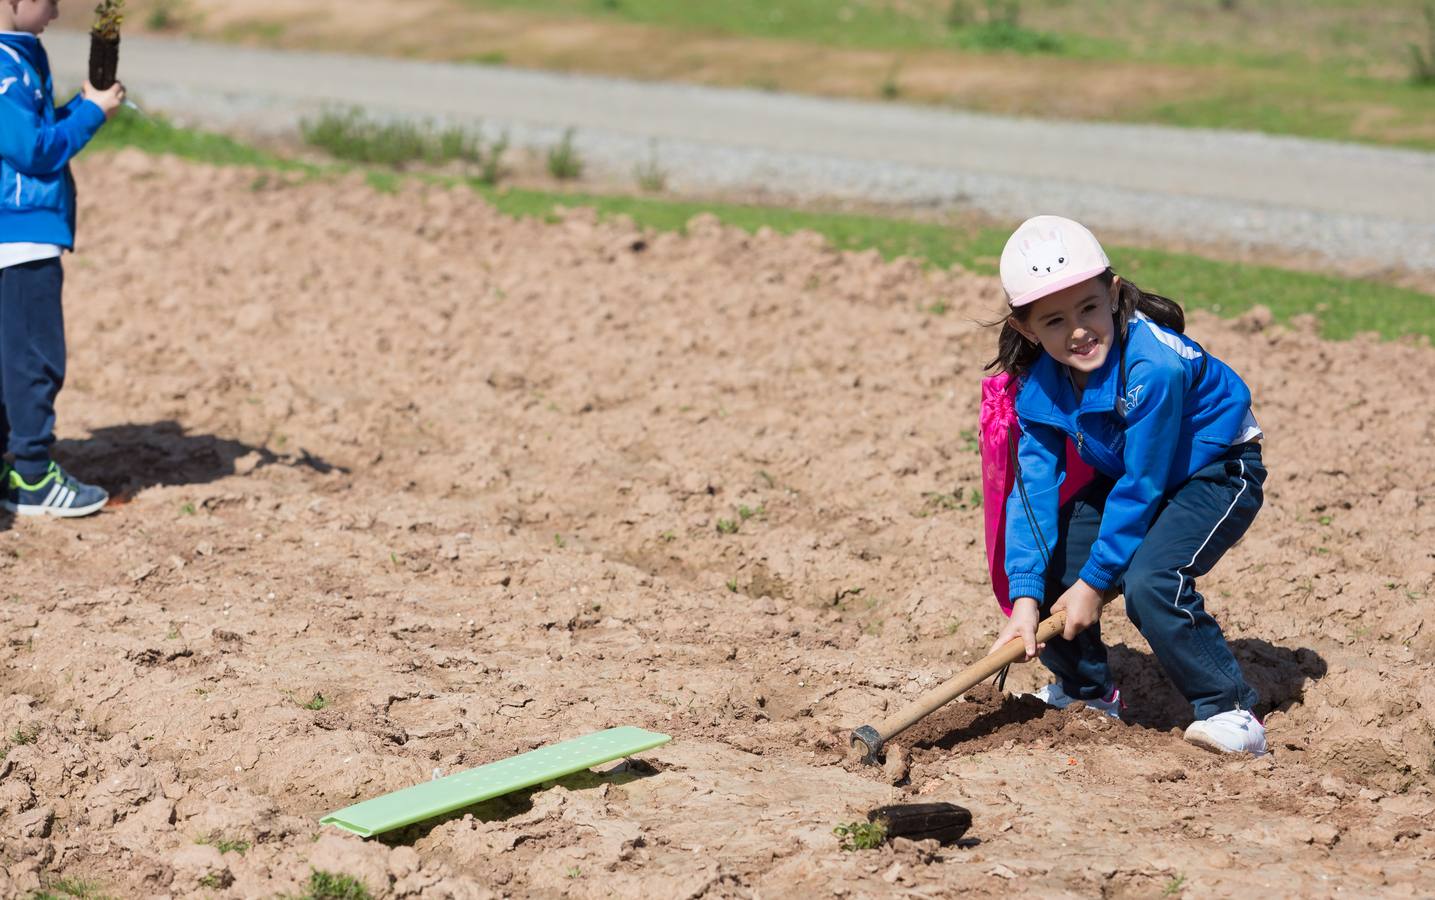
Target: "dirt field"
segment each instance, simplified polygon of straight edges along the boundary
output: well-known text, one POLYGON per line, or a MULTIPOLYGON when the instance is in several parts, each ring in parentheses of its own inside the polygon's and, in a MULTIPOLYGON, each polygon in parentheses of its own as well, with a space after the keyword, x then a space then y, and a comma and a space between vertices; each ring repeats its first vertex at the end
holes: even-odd
MULTIPOLYGON (((361 877, 376 897, 600 896, 739 897, 1016 895, 1425 895, 1435 849, 1435 631, 1424 623, 1435 583, 1435 437, 1429 388, 1435 350, 1410 343, 1325 343, 1305 333, 1195 315, 1192 332, 1251 381, 1268 439, 1268 507, 1203 588, 1269 711, 1271 757, 1229 761, 1181 742, 1187 712, 1118 608, 1107 626, 1132 721, 1050 712, 983 693, 915 733, 884 771, 844 762, 845 734, 984 653, 999 624, 984 572, 973 443, 979 375, 995 338, 974 322, 998 308, 995 280, 830 251, 815 237, 748 236, 698 219, 684 239, 568 213, 558 225, 505 220, 463 190, 375 194, 356 181, 302 184, 126 154, 80 165, 83 252, 67 264, 71 381, 61 399, 61 458, 124 500, 89 522, 14 522, 0 537, 0 727, 11 745, 0 767, 0 895, 25 895, 63 875, 115 896, 266 896, 298 892, 313 868, 361 877), (581 777, 367 843, 317 826, 319 816, 360 799, 618 723, 673 735, 639 764, 581 777), (921 798, 960 802, 976 817, 966 845, 842 853, 830 831, 879 803, 921 798)), ((1012 686, 1034 687, 1041 672, 1026 666, 1012 686)))

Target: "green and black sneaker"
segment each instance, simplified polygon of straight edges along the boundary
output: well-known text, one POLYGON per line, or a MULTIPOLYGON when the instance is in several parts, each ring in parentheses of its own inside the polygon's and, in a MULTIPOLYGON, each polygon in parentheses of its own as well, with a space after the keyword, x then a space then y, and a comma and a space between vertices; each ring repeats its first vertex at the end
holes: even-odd
POLYGON ((20 516, 84 517, 96 513, 106 505, 109 497, 105 489, 78 481, 67 473, 53 460, 46 474, 35 483, 29 483, 10 465, 5 473, 5 496, 3 507, 10 512, 20 516))

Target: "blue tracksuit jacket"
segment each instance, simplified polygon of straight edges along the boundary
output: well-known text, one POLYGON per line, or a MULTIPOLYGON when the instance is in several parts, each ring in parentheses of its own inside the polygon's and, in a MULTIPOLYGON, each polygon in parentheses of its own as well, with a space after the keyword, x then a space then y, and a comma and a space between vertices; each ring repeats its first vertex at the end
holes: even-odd
POLYGON ((3 31, 0 35, 0 243, 27 242, 54 244, 72 250, 74 243, 76 202, 75 185, 68 164, 106 121, 102 108, 78 95, 62 109, 54 107, 52 79, 47 55, 37 36, 3 31))
POLYGON ((1048 558, 1057 536, 1059 483, 1064 477, 1065 439, 1070 436, 1084 460, 1116 481, 1104 506, 1098 537, 1079 577, 1102 592, 1120 581, 1166 495, 1226 450, 1242 432, 1252 403, 1248 387, 1230 367, 1206 353, 1199 344, 1139 314, 1129 322, 1124 347, 1114 347, 1100 370, 1091 374, 1079 404, 1064 368, 1044 353, 1024 379, 1015 404, 1023 432, 1018 448, 1019 482, 1007 499, 1006 566, 1012 597, 1028 596, 1044 602, 1048 558))

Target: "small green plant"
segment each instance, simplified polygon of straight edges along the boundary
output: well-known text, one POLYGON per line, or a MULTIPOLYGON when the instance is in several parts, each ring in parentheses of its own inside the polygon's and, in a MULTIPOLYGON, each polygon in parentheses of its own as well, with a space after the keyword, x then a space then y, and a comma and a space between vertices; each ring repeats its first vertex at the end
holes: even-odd
POLYGON ((175 640, 179 639, 181 635, 179 629, 175 626, 172 625, 166 633, 165 638, 168 640, 175 640))
POLYGON ((1331 525, 1333 520, 1332 516, 1328 515, 1321 515, 1318 520, 1322 526, 1327 526, 1331 525))
POLYGON ((1411 82, 1418 86, 1435 86, 1435 3, 1427 3, 1422 10, 1425 23, 1424 47, 1412 42, 1409 46, 1411 57, 1411 82))
POLYGON ((666 543, 671 543, 677 540, 677 533, 672 530, 667 530, 659 534, 659 539, 666 543))
POLYGON ((925 312, 935 316, 943 316, 949 311, 950 307, 947 301, 943 300, 939 300, 934 302, 925 308, 925 312))
POLYGON ((1169 881, 1165 886, 1163 890, 1163 896, 1173 896, 1179 894, 1182 890, 1187 880, 1185 875, 1179 874, 1169 881))
POLYGON ((304 891, 296 900, 371 900, 372 895, 362 882, 348 875, 318 870, 313 870, 304 891))
POLYGON ((738 513, 741 520, 746 521, 752 518, 762 518, 765 514, 765 504, 755 508, 751 508, 745 505, 738 506, 738 513))
POLYGON ((564 133, 559 143, 550 147, 547 153, 547 168, 550 175, 561 181, 576 180, 582 176, 584 164, 574 144, 575 130, 569 127, 564 133))
POLYGON ((728 579, 724 584, 731 593, 738 593, 739 587, 736 577, 728 579))
POLYGON ((318 711, 327 707, 330 701, 325 698, 321 693, 316 692, 309 701, 303 704, 303 708, 312 711, 318 711))
POLYGON ((197 511, 195 504, 191 502, 185 502, 180 508, 181 515, 188 516, 192 516, 196 515, 197 511))
POLYGON ((94 17, 91 32, 108 41, 118 41, 123 23, 125 0, 102 0, 95 6, 94 17))
POLYGON ((839 848, 844 851, 854 851, 876 849, 886 841, 887 829, 885 823, 880 820, 876 822, 855 822, 840 824, 833 829, 833 834, 839 839, 839 848))
POLYGON ((560 549, 566 547, 566 540, 561 534, 555 533, 553 537, 555 546, 560 549))
POLYGON ((662 166, 658 159, 656 142, 651 142, 649 148, 649 154, 646 159, 636 164, 634 168, 634 178, 640 189, 648 193, 661 193, 667 188, 668 173, 662 166))
POLYGON ((731 519, 721 518, 717 520, 716 529, 719 534, 728 535, 737 533, 739 529, 739 525, 737 521, 731 519))
POLYGON ((16 746, 22 746, 35 743, 41 730, 41 726, 37 723, 33 723, 19 728, 10 736, 11 743, 16 746))
POLYGON ((195 839, 195 844, 214 846, 221 854, 236 853, 242 856, 251 848, 252 844, 249 840, 241 839, 230 839, 215 835, 195 839))
POLYGON ((924 501, 923 509, 918 515, 922 517, 942 511, 962 509, 963 488, 959 487, 950 493, 940 492, 924 492, 922 496, 924 501))
POLYGON ((953 618, 948 623, 946 627, 946 634, 949 636, 954 635, 960 628, 963 621, 959 618, 953 618))
POLYGON ((576 866, 566 868, 566 876, 570 879, 577 879, 581 877, 582 873, 580 868, 576 866))
POLYGON ((202 887, 214 890, 223 890, 232 880, 232 878, 228 878, 223 874, 215 872, 210 872, 198 880, 198 884, 202 887))

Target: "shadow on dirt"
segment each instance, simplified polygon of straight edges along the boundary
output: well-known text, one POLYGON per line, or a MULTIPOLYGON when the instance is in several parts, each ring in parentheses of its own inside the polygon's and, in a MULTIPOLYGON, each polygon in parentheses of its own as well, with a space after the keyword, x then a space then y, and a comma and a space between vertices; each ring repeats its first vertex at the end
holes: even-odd
POLYGON ((348 475, 348 470, 331 464, 300 449, 295 454, 278 454, 269 449, 207 434, 192 434, 176 421, 166 420, 144 424, 127 424, 95 429, 88 438, 61 440, 55 445, 55 456, 79 478, 99 484, 117 498, 126 498, 146 488, 163 485, 186 485, 205 484, 236 473, 238 461, 245 460, 246 472, 274 465, 307 469, 319 474, 337 471, 348 475))
MULTIPOLYGON (((1288 649, 1260 639, 1240 638, 1229 642, 1248 682, 1261 697, 1256 713, 1263 715, 1275 710, 1283 710, 1302 700, 1306 688, 1326 674, 1328 665, 1319 654, 1308 648, 1288 649)), ((1123 720, 1136 725, 1162 730, 1183 727, 1192 721, 1191 707, 1167 677, 1152 653, 1119 643, 1110 648, 1110 663, 1115 677, 1130 705, 1123 715, 1123 720)))
POLYGON ((390 847, 408 846, 427 836, 434 829, 450 821, 470 816, 481 822, 505 821, 532 812, 536 796, 558 785, 572 792, 594 790, 605 785, 620 786, 658 774, 662 769, 661 765, 639 758, 629 758, 602 772, 584 771, 453 811, 449 813, 378 836, 373 839, 390 847))

